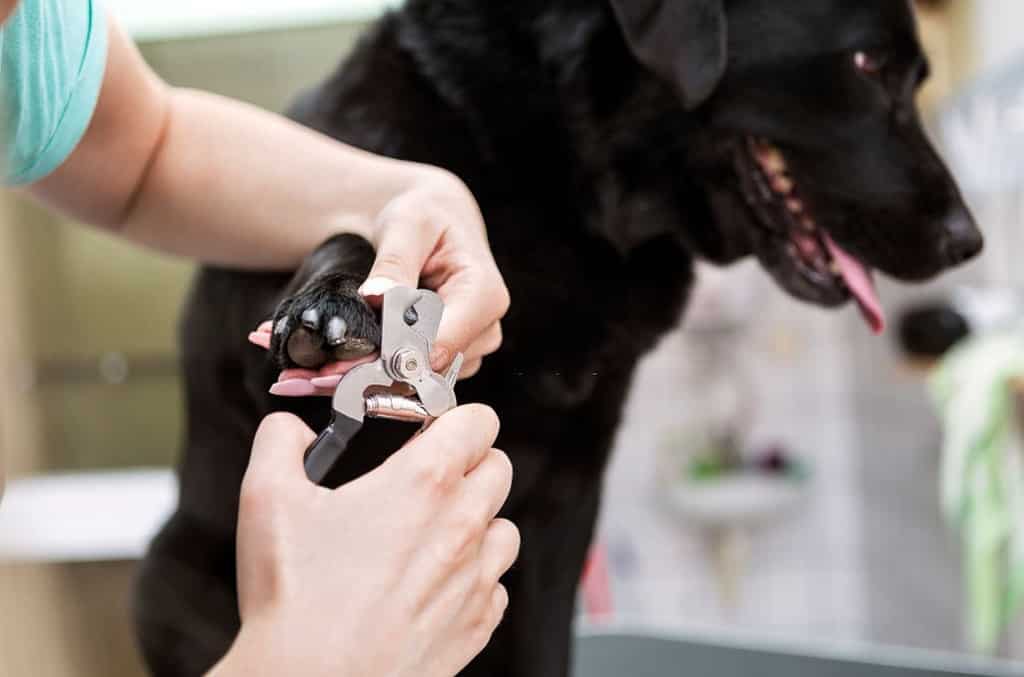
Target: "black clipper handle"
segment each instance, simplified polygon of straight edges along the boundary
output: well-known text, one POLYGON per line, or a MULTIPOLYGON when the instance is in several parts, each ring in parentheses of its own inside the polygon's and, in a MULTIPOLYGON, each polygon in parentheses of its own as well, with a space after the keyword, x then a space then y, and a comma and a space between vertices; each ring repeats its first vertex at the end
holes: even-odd
POLYGON ((304 459, 304 465, 307 476, 311 481, 319 485, 337 463, 345 452, 350 441, 362 426, 362 422, 351 419, 345 416, 335 415, 327 427, 307 450, 304 459))

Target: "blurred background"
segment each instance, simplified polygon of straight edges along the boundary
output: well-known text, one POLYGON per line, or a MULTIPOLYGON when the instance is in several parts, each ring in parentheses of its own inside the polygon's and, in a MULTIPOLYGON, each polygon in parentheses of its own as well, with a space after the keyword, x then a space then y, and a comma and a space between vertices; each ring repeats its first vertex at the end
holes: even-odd
MULTIPOLYGON (((1014 580, 1024 580, 1024 505, 1009 486, 996 516, 957 509, 971 501, 944 472, 965 452, 947 442, 959 410, 934 379, 957 372, 934 361, 955 338, 982 343, 1019 320, 1024 271, 1016 262, 1024 240, 1024 5, 1016 0, 934 0, 917 3, 933 76, 922 97, 931 129, 964 186, 989 241, 982 260, 929 286, 912 288, 880 283, 895 329, 881 338, 870 336, 853 310, 830 314, 787 299, 753 265, 702 273, 693 313, 640 367, 609 474, 599 538, 581 595, 581 628, 588 632, 642 626, 704 643, 763 647, 800 654, 840 653, 882 663, 897 655, 974 665, 1023 674, 1024 630, 1014 580), (997 521, 999 541, 983 552, 971 543, 972 529, 997 521)), ((183 424, 175 338, 177 316, 192 266, 142 251, 53 217, 13 195, 0 195, 0 334, 0 450, 6 462, 7 488, 0 514, 0 675, 142 675, 130 633, 130 587, 136 559, 176 497, 172 472, 183 424)), ((280 2, 107 0, 156 70, 171 83, 214 91, 280 111, 297 92, 328 73, 387 2, 319 0, 280 2)), ((1022 472, 1013 414, 987 459, 1010 474, 1022 472)), ((996 365, 979 407, 1004 411, 1016 373, 996 365)))

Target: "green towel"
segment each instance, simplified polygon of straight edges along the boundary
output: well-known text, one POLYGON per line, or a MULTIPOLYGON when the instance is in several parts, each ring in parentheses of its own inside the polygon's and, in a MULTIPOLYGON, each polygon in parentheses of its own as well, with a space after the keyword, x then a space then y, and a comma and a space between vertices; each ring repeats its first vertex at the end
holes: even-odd
POLYGON ((941 487, 943 510, 950 523, 959 531, 963 542, 971 640, 976 650, 991 652, 997 647, 1000 637, 1024 602, 1024 460, 1021 453, 1020 434, 1010 382, 1024 376, 1024 324, 1015 329, 992 333, 967 340, 949 353, 931 379, 931 390, 940 412, 944 429, 941 487))

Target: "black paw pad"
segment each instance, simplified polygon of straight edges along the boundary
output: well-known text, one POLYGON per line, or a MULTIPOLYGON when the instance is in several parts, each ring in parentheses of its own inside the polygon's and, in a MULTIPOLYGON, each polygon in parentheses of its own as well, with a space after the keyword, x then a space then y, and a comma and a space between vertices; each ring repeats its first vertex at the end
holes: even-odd
POLYGON ((356 359, 376 352, 380 344, 380 325, 375 313, 357 292, 354 284, 339 285, 337 280, 327 280, 320 284, 315 284, 296 295, 281 302, 274 317, 271 351, 281 368, 298 367, 317 370, 329 362, 356 359))

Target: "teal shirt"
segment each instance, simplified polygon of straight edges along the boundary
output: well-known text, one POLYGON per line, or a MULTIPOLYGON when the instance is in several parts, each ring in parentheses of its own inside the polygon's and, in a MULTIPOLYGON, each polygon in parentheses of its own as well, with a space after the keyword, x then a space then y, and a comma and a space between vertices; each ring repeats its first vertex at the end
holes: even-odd
POLYGON ((0 28, 0 174, 7 185, 20 185, 33 182, 51 173, 65 161, 83 137, 95 109, 106 65, 107 27, 104 14, 95 0, 21 0, 16 10, 0 28))

